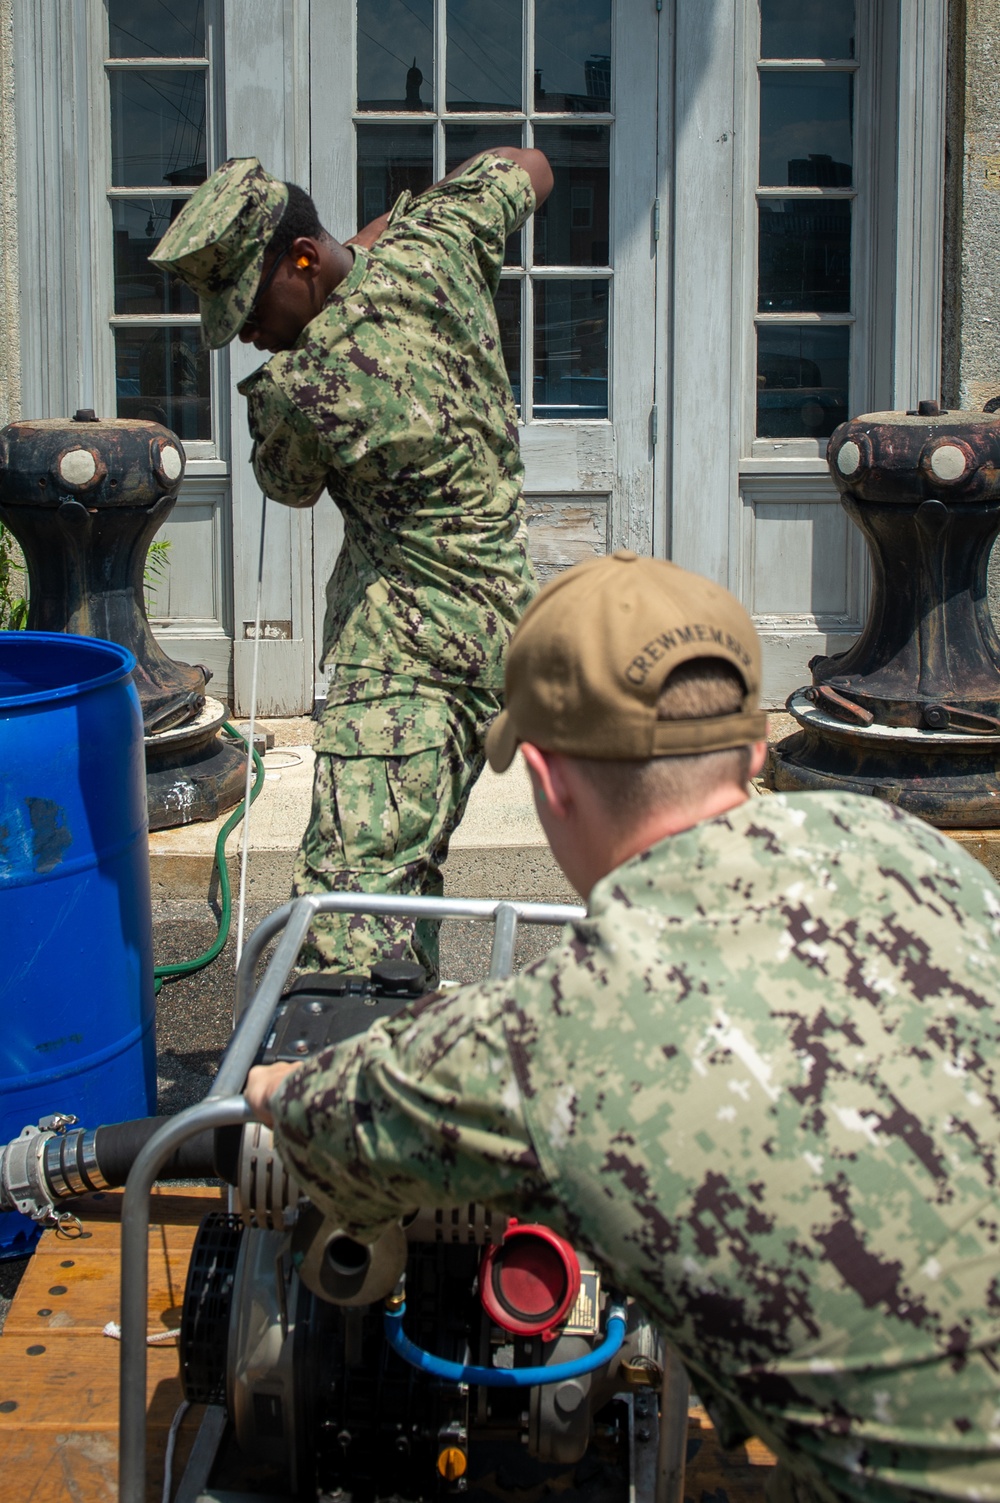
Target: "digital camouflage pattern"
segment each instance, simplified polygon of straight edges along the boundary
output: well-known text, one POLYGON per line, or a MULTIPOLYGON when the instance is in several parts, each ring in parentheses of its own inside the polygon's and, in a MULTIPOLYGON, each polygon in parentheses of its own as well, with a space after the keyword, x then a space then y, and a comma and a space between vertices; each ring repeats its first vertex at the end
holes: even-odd
MULTIPOLYGON (((413 199, 405 192, 392 209, 389 226, 370 250, 354 244, 354 265, 291 351, 279 354, 239 385, 248 402, 255 474, 266 495, 290 505, 310 504, 325 486, 344 516, 345 539, 328 587, 322 658, 333 674, 319 737, 313 813, 294 872, 293 893, 311 893, 339 886, 371 892, 439 892, 439 865, 482 763, 482 738, 499 705, 505 647, 536 586, 527 553, 516 418, 493 305, 507 238, 535 207, 529 176, 511 161, 486 155, 456 178, 413 199)), ((388 949, 437 971, 436 926, 426 926, 406 944, 410 926, 357 916, 348 922, 327 915, 319 920, 301 962, 307 966, 361 969, 388 949)))
POLYGON ((257 292, 267 246, 279 224, 289 197, 286 185, 265 172, 257 158, 234 158, 226 162, 197 188, 149 258, 153 265, 177 274, 199 297, 204 340, 211 349, 229 344, 246 321, 257 292))
MULTIPOLYGON (((462 817, 472 784, 482 770, 485 729, 501 707, 495 693, 459 685, 450 692, 440 685, 341 672, 334 681, 338 703, 326 709, 317 730, 312 814, 294 868, 293 887, 296 894, 341 891, 400 895, 439 895, 444 891, 441 870, 451 833, 462 817)), ((436 984, 438 973, 438 924, 360 915, 322 915, 317 918, 298 960, 303 968, 368 970, 380 958, 407 958, 423 965, 430 984, 436 984)))
POLYGON ((539 1217, 592 1253, 613 1283, 638 1298, 679 1347, 698 1392, 734 1437, 755 1432, 783 1458, 777 1483, 783 1497, 1000 1499, 1000 1211, 998 1204, 1000 1012, 996 974, 1000 890, 984 869, 939 833, 875 799, 811 793, 763 797, 663 841, 605 877, 560 945, 519 977, 432 997, 291 1074, 275 1098, 279 1150, 321 1204, 355 1234, 369 1236, 404 1209, 482 1201, 507 1212, 539 1217))
POLYGON ((328 589, 323 651, 326 663, 501 689, 505 645, 535 586, 527 554, 516 416, 505 369, 494 305, 506 239, 532 211, 535 201, 527 172, 510 160, 486 155, 456 178, 413 199, 407 192, 395 204, 387 228, 371 249, 354 245, 354 265, 291 351, 280 353, 239 385, 248 402, 255 474, 266 495, 289 505, 310 504, 325 486, 343 514, 346 537, 328 589))

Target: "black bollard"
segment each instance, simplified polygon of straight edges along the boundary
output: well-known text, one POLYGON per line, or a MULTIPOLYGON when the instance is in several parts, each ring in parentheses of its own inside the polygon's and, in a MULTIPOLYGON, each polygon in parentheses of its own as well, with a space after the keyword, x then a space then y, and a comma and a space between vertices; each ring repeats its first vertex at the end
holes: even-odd
POLYGON ((171 431, 154 422, 98 418, 91 409, 80 409, 73 419, 13 422, 0 432, 0 519, 16 538, 25 557, 29 580, 28 630, 71 633, 102 638, 128 648, 136 658, 134 677, 144 719, 149 823, 153 830, 216 816, 239 801, 243 786, 243 754, 218 736, 225 708, 206 694, 207 670, 170 659, 151 634, 144 603, 144 571, 149 544, 175 503, 185 464, 182 444, 171 431))
POLYGON ((923 401, 915 411, 866 414, 839 426, 830 439, 827 458, 845 510, 866 537, 872 566, 872 593, 867 623, 856 644, 843 654, 811 660, 812 684, 793 693, 786 706, 802 729, 775 748, 774 781, 779 791, 837 787, 881 797, 944 828, 1000 826, 1000 643, 986 601, 988 557, 1000 526, 1000 420, 991 414, 940 410, 936 402, 923 401))

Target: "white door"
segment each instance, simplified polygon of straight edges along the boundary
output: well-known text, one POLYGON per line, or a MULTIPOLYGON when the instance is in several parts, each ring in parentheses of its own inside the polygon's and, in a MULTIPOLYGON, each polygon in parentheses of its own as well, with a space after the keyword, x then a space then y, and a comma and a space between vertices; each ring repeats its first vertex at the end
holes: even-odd
POLYGON ((872 409, 913 406, 919 397, 939 395, 945 36, 945 0, 718 0, 698 6, 675 0, 675 51, 664 60, 661 97, 674 85, 673 228, 666 366, 671 396, 664 533, 657 543, 677 561, 726 583, 751 610, 764 641, 765 698, 774 706, 809 678, 808 658, 844 650, 864 623, 867 577, 864 543, 841 510, 824 460, 827 437, 846 416, 872 409))
MULTIPOLYGON (((552 160, 556 186, 544 209, 509 243, 496 311, 520 420, 532 555, 542 578, 581 558, 622 545, 650 553, 653 539, 656 140, 658 13, 653 0, 395 0, 314 5, 311 29, 311 189, 325 223, 341 238, 386 209, 404 187, 416 192, 488 145, 538 146, 552 160)), ((322 501, 316 512, 315 553, 316 626, 321 630, 324 588, 340 539, 334 507, 322 501)))

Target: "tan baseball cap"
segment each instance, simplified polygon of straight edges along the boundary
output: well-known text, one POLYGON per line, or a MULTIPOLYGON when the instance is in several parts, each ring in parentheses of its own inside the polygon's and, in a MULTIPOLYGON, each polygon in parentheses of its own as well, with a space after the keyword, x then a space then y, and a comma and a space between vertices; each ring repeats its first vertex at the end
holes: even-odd
POLYGON ((287 185, 267 173, 256 158, 230 159, 197 188, 149 258, 152 264, 176 274, 198 295, 205 343, 211 348, 220 348, 232 340, 246 321, 260 281, 266 248, 282 217, 288 198, 287 185))
POLYGON ((544 588, 525 613, 511 641, 505 666, 506 707, 490 728, 486 742, 487 758, 495 772, 507 770, 523 740, 549 751, 602 760, 644 760, 658 756, 685 755, 744 746, 766 737, 766 716, 758 707, 761 673, 760 644, 748 613, 725 588, 668 562, 621 551, 570 568, 544 588), (679 665, 701 657, 717 657, 735 666, 747 688, 740 711, 729 715, 677 721, 657 720, 657 699, 668 677, 679 665))

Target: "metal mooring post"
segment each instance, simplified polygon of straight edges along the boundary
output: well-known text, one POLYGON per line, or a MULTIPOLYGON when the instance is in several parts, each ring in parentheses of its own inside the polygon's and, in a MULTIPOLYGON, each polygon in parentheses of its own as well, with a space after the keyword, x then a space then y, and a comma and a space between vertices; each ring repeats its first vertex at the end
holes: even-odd
POLYGON ((171 660, 153 637, 146 615, 144 573, 150 542, 173 508, 185 469, 184 449, 176 435, 156 421, 98 418, 92 409, 79 409, 73 419, 21 420, 0 430, 0 523, 9 528, 23 550, 29 577, 28 629, 104 638, 129 649, 137 659, 133 677, 143 714, 150 829, 154 830, 214 817, 239 801, 243 790, 245 752, 218 735, 226 713, 222 703, 206 695, 207 669, 171 660))
POLYGON ((872 564, 872 597, 867 623, 856 644, 845 653, 811 660, 813 683, 794 692, 786 705, 802 729, 775 749, 775 785, 780 791, 841 788, 886 799, 940 827, 1000 826, 1000 643, 986 603, 988 557, 1000 526, 1000 419, 989 413, 941 410, 935 401, 922 401, 915 411, 866 414, 839 426, 830 439, 827 458, 845 510, 866 537, 872 564))

